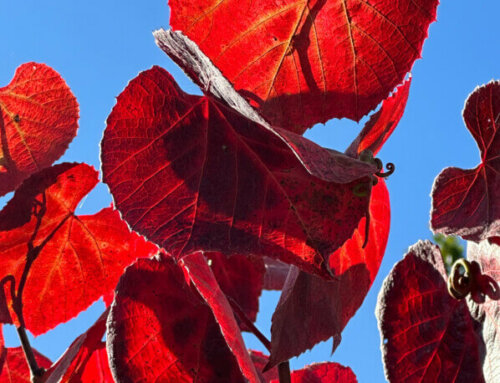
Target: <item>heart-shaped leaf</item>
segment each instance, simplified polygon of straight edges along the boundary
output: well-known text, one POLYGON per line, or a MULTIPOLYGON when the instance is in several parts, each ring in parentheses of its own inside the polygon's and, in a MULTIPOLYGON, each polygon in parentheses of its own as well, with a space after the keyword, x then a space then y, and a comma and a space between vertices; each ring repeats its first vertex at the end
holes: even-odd
MULTIPOLYGON (((22 294, 26 327, 36 336, 74 317, 101 296, 113 290, 124 268, 139 256, 152 256, 156 251, 156 247, 128 229, 126 223, 120 219, 119 213, 111 208, 106 208, 93 215, 75 216, 76 205, 98 182, 96 170, 85 164, 65 163, 48 168, 27 179, 0 213, 0 277, 13 276, 18 287, 28 258, 34 255, 34 251, 29 251, 30 246, 40 252, 32 265, 22 294)), ((7 298, 11 302, 10 289, 6 288, 7 298)))
POLYGON ((353 236, 338 250, 330 258, 330 267, 336 278, 332 282, 301 271, 293 267, 283 287, 283 291, 272 319, 271 335, 271 355, 268 367, 274 366, 311 348, 319 342, 334 337, 334 349, 339 345, 343 329, 362 303, 377 273, 384 254, 389 232, 390 216, 389 195, 384 182, 380 181, 373 189, 370 204, 370 222, 367 245, 363 247, 365 239, 365 219, 361 220, 353 236))
POLYGON ((50 165, 62 155, 77 132, 78 104, 70 89, 60 75, 51 68, 43 64, 30 62, 19 66, 10 84, 0 89, 0 196, 12 191, 28 176, 50 165))
POLYGON ((418 243, 410 248, 402 261, 398 262, 384 282, 378 301, 376 312, 382 339, 382 348, 386 377, 391 382, 484 382, 482 370, 483 362, 482 350, 484 345, 479 332, 480 324, 473 319, 465 302, 454 299, 448 292, 446 282, 447 277, 441 254, 438 247, 427 241, 418 243))
POLYGON ((438 233, 459 235, 468 240, 478 241, 500 235, 500 81, 494 81, 475 89, 467 99, 463 113, 465 124, 476 141, 480 150, 481 162, 475 169, 469 169, 465 170, 454 167, 444 169, 435 180, 432 192, 431 226, 433 231, 438 233))
MULTIPOLYGON (((273 130, 257 124, 209 97, 192 96, 182 92, 168 73, 161 68, 155 67, 132 80, 120 96, 109 118, 101 146, 104 180, 109 186, 117 207, 130 226, 177 257, 200 250, 243 254, 268 255, 296 265, 307 271, 329 277, 327 261, 330 255, 350 237, 367 209, 368 199, 355 193, 357 186, 365 181, 356 179, 370 174, 370 167, 366 168, 356 177, 348 176, 348 183, 336 183, 311 175, 287 142, 273 130)), ((349 161, 355 161, 343 155, 349 161)))
POLYGON ((313 1, 229 0, 221 2, 210 0, 170 0, 171 15, 170 24, 174 30, 181 30, 194 41, 241 93, 260 109, 263 115, 272 125, 285 127, 299 133, 319 122, 324 122, 335 117, 346 117, 358 120, 383 100, 404 77, 420 54, 429 24, 435 20, 438 0, 401 0, 396 8, 392 1, 372 1, 319 0, 313 1))

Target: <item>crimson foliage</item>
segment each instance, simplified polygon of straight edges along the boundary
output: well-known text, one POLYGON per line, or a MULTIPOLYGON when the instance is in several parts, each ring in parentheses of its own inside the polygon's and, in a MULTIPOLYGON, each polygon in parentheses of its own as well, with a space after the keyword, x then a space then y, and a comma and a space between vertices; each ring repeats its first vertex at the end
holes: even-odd
MULTIPOLYGON (((390 205, 388 192, 382 162, 375 157, 400 122, 408 98, 411 78, 404 80, 421 51, 429 25, 435 18, 438 0, 364 1, 319 0, 302 2, 261 0, 196 1, 170 0, 172 31, 155 31, 156 42, 202 89, 204 96, 186 95, 167 71, 156 66, 137 75, 122 92, 108 118, 101 145, 103 178, 113 197, 115 204, 87 217, 74 214, 78 203, 98 182, 98 173, 87 164, 67 163, 54 165, 76 133, 79 106, 64 81, 54 70, 42 64, 28 63, 19 67, 11 83, 0 90, 0 196, 14 190, 14 196, 0 212, 0 322, 15 324, 23 342, 23 349, 0 347, 0 381, 25 381, 58 382, 287 382, 357 382, 350 368, 326 361, 289 373, 287 360, 333 336, 335 350, 345 326, 360 306, 378 272, 389 234, 390 205), (26 330, 39 335, 74 317, 101 296, 110 305, 98 320, 54 364, 31 348, 23 337, 26 330), (383 102, 345 153, 321 147, 300 135, 312 125, 338 116, 358 120, 383 102), (254 325, 259 308, 258 299, 263 289, 283 290, 272 320, 271 340, 267 340, 254 325), (245 348, 241 331, 252 331, 269 351, 270 356, 245 348)), ((499 315, 499 151, 500 82, 492 82, 475 90, 465 105, 464 118, 481 151, 481 163, 475 170, 447 169, 435 180, 431 225, 436 232, 458 234, 479 244, 469 243, 468 262, 447 277, 438 248, 424 241, 414 245, 389 275, 380 294, 377 314, 382 335, 385 367, 389 381, 499 382, 499 315)))

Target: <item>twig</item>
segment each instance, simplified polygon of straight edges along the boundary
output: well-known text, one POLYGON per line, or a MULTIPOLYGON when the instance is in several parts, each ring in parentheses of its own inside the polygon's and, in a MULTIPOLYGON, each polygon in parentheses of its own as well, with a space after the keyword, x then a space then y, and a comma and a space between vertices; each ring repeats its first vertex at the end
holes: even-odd
POLYGON ((290 371, 289 360, 282 362, 278 365, 278 369, 279 381, 281 383, 291 383, 291 376, 290 371))
POLYGON ((271 351, 271 343, 260 331, 246 315, 236 301, 230 297, 226 296, 233 310, 239 318, 268 350, 271 351))

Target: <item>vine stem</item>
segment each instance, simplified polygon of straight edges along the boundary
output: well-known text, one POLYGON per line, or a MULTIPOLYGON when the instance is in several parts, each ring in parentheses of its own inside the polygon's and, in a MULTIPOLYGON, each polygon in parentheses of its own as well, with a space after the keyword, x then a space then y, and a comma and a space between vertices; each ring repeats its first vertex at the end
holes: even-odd
POLYGON ((247 316, 236 301, 230 297, 226 296, 233 310, 237 315, 240 319, 258 339, 266 348, 269 352, 271 349, 271 343, 260 331, 247 316))
POLYGON ((23 293, 31 267, 43 248, 52 238, 55 234, 72 215, 72 213, 65 216, 46 238, 38 245, 34 247, 34 242, 41 225, 42 219, 46 212, 46 197, 44 193, 42 196, 43 200, 35 205, 40 210, 34 212, 37 222, 34 230, 27 244, 28 250, 26 256, 26 261, 16 292, 14 277, 10 276, 6 280, 10 281, 11 287, 12 308, 16 315, 20 325, 16 327, 17 331, 25 357, 29 367, 31 376, 31 382, 34 383, 40 382, 42 377, 45 373, 45 369, 39 367, 27 335, 25 322, 23 312, 23 300, 22 302, 23 293))
POLYGON ((278 365, 278 369, 279 381, 281 383, 291 383, 291 375, 290 371, 289 360, 282 362, 278 365))
MULTIPOLYGON (((266 338, 254 324, 247 316, 236 301, 230 297, 226 296, 233 310, 240 319, 259 340, 266 348, 269 351, 271 351, 271 345, 270 341, 266 338)), ((277 366, 278 370, 279 380, 280 383, 291 383, 291 375, 290 373, 289 360, 282 362, 277 366)))

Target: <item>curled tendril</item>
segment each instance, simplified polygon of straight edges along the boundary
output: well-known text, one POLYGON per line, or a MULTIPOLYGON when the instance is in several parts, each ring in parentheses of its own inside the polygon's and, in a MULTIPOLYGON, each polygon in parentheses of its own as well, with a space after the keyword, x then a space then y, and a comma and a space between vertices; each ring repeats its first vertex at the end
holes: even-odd
POLYGON ((458 259, 453 265, 447 282, 447 286, 449 294, 455 299, 460 300, 466 297, 470 293, 473 286, 474 285, 473 276, 471 272, 471 264, 467 260, 463 259, 458 259), (463 268, 464 273, 460 273, 460 268, 463 268))
POLYGON ((375 158, 372 151, 367 149, 363 151, 359 154, 359 159, 360 161, 374 165, 378 170, 372 178, 372 185, 376 185, 378 181, 377 177, 384 178, 389 176, 394 173, 395 169, 395 165, 392 163, 386 163, 387 172, 383 172, 383 162, 379 158, 375 158))
POLYGON ((394 164, 389 162, 389 163, 386 164, 387 172, 384 173, 384 172, 379 171, 374 174, 378 176, 378 177, 385 178, 389 176, 394 173, 395 169, 395 165, 394 164))

